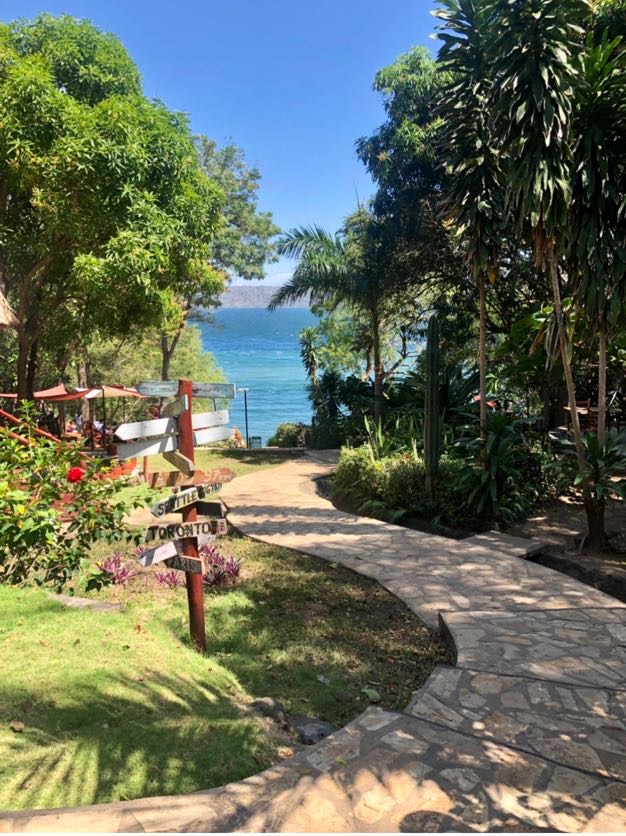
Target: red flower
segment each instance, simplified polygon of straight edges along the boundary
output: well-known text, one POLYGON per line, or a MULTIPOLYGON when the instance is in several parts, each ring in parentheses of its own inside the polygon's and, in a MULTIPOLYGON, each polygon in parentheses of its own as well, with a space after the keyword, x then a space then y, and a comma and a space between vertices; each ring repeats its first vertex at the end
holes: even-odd
POLYGON ((81 481, 85 475, 86 472, 80 467, 75 466, 70 468, 67 474, 67 478, 69 482, 73 483, 77 483, 81 481))

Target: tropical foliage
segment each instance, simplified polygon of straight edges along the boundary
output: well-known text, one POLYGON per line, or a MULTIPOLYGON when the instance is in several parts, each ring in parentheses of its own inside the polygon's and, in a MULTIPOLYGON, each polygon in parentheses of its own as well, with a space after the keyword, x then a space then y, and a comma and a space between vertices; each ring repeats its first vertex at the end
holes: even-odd
MULTIPOLYGON (((333 237, 313 227, 292 232, 283 239, 285 252, 299 260, 287 298, 306 293, 334 312, 340 303, 358 311, 349 326, 363 319, 374 346, 378 330, 402 352, 402 363, 386 372, 380 350, 372 366, 363 363, 358 373, 373 386, 366 405, 353 412, 338 397, 349 371, 333 363, 332 345, 356 345, 345 340, 350 328, 322 327, 303 335, 301 343, 317 419, 335 423, 340 440, 383 447, 383 438, 405 436, 398 417, 413 421, 412 445, 427 462, 433 462, 436 416, 443 420, 443 457, 461 458, 469 468, 463 482, 477 515, 505 524, 530 506, 510 491, 529 476, 524 457, 528 427, 544 432, 543 448, 569 415, 578 474, 574 481, 584 500, 591 549, 605 547, 604 510, 609 501, 620 501, 618 491, 608 489, 623 467, 614 438, 606 433, 609 402, 617 412, 625 392, 619 358, 624 339, 626 248, 626 155, 623 141, 626 112, 626 9, 622 2, 575 0, 438 0, 440 50, 436 57, 417 47, 377 74, 373 88, 382 94, 386 120, 371 137, 358 139, 357 152, 376 182, 375 196, 333 237), (439 387, 432 388, 432 361, 420 355, 428 321, 436 313, 441 333, 439 387), (335 417, 327 402, 318 416, 320 384, 333 380, 335 417), (354 217, 365 218, 356 250, 348 248, 354 217), (479 431, 469 442, 458 429, 477 416, 479 431), (463 403, 448 408, 446 391, 455 381, 463 403), (595 406, 579 418, 579 401, 595 406), (377 429, 363 428, 363 418, 373 417, 377 429), (363 285, 377 290, 373 306, 363 285), (313 233, 325 246, 311 250, 313 233), (592 418, 593 436, 584 434, 592 418)), ((572 460, 559 448, 560 471, 568 474, 572 460)), ((432 502, 434 469, 428 464, 427 492, 432 502)))
POLYGON ((33 422, 27 411, 24 423, 15 434, 0 426, 0 583, 35 583, 63 587, 79 569, 88 566, 92 547, 96 541, 132 540, 133 535, 122 523, 128 507, 115 496, 121 485, 106 479, 106 471, 102 471, 94 460, 87 460, 74 446, 60 445, 35 435, 33 422), (28 440, 27 445, 16 439, 16 434, 28 440))

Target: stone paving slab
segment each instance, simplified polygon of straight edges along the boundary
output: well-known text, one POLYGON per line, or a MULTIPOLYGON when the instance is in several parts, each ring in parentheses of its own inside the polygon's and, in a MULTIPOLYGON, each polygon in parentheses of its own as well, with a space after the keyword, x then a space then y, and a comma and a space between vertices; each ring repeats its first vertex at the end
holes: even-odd
POLYGON ((379 832, 450 831, 499 832, 548 830, 618 832, 626 828, 626 784, 552 763, 540 757, 467 734, 463 734, 408 715, 370 708, 358 719, 321 744, 255 777, 217 789, 188 795, 157 798, 71 810, 18 813, 11 818, 7 832, 145 831, 204 832, 379 832))
POLYGON ((267 472, 241 477, 225 486, 221 496, 230 508, 229 521, 248 536, 320 557, 376 579, 429 624, 440 623, 456 645, 458 668, 439 667, 403 714, 371 708, 327 740, 258 775, 224 787, 183 796, 144 799, 76 809, 0 814, 0 831, 121 831, 400 832, 431 831, 514 832, 519 831, 626 832, 626 605, 572 579, 517 558, 525 544, 513 543, 497 533, 460 542, 346 514, 317 494, 314 479, 330 474, 335 456, 305 457, 267 472))
POLYGON ((510 555, 514 555, 520 557, 528 557, 538 554, 546 548, 547 543, 534 539, 529 539, 494 531, 490 531, 485 533, 473 536, 463 541, 465 546, 471 543, 492 548, 499 551, 505 551, 510 555))
POLYGON ((626 782, 626 691, 574 686, 515 676, 480 672, 440 666, 414 698, 407 710, 413 715, 470 734, 474 734, 542 756, 566 766, 592 772, 626 782))
POLYGON ((522 675, 552 681, 626 690, 626 624, 624 608, 598 609, 593 608, 566 610, 532 610, 517 613, 469 612, 444 613, 441 618, 445 628, 451 635, 457 650, 457 666, 487 671, 522 675))

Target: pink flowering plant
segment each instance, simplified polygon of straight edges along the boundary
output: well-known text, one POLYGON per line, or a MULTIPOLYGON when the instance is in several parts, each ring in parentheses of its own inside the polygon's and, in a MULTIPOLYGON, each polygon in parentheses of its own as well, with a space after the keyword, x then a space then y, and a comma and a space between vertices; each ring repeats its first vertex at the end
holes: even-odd
POLYGON ((206 570, 203 575, 203 584, 205 589, 209 589, 221 586, 226 586, 235 584, 240 575, 241 567, 241 561, 233 557, 226 557, 222 555, 217 546, 206 544, 200 548, 199 553, 204 562, 206 570))
POLYGON ((123 518, 129 508, 114 496, 122 485, 121 480, 114 481, 101 478, 104 470, 96 461, 81 455, 78 445, 53 442, 34 433, 34 410, 27 406, 23 410, 23 423, 10 428, 0 427, 0 583, 20 584, 33 583, 51 585, 59 589, 81 569, 87 569, 92 545, 97 541, 113 542, 134 539, 135 535, 123 525, 123 518), (12 432, 28 441, 25 445, 13 437, 12 432))

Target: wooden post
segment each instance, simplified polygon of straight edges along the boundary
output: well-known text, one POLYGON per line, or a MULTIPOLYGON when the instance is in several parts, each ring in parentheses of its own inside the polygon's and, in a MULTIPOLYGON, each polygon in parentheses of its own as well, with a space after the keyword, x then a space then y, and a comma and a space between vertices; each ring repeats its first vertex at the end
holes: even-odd
POLYGON ((148 484, 149 482, 150 471, 149 468, 149 460, 148 456, 143 456, 143 478, 145 483, 148 484))
MULTIPOLYGON (((202 575, 185 572, 190 622, 190 632, 192 640, 199 651, 204 653, 206 649, 204 598, 202 575)), ((178 418, 179 450, 182 455, 194 462, 194 433, 192 425, 192 382, 188 380, 178 380, 178 397, 187 396, 187 409, 181 412, 178 418)), ((187 538, 184 542, 183 555, 198 559, 197 538, 187 538)), ((195 502, 182 510, 183 523, 196 522, 197 518, 197 512, 195 502)))

